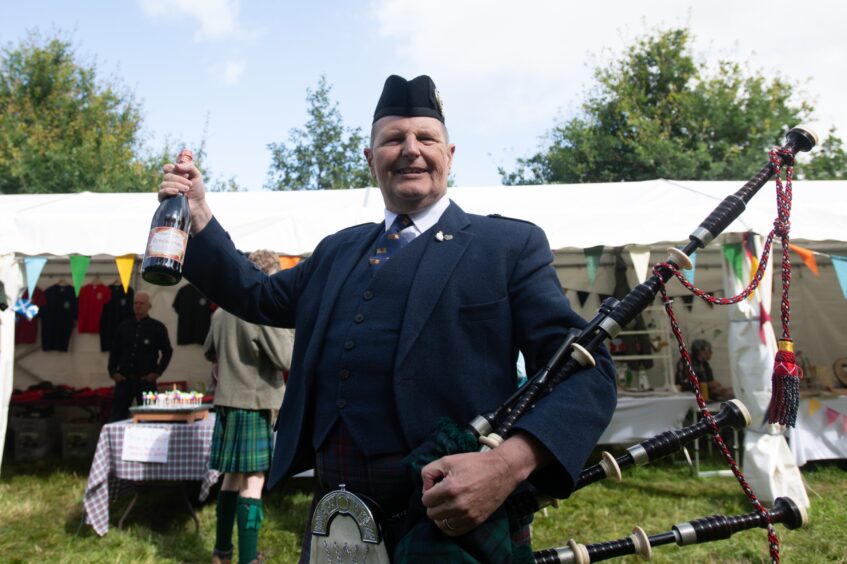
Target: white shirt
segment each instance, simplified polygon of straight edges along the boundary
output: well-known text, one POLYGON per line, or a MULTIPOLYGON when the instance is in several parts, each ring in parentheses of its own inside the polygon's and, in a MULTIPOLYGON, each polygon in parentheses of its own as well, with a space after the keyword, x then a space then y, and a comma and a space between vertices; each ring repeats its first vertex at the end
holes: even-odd
MULTIPOLYGON (((449 198, 445 195, 433 204, 422 210, 407 215, 409 216, 414 225, 403 231, 412 231, 416 237, 435 225, 446 210, 450 203, 449 198)), ((385 229, 392 225, 398 214, 385 208, 385 229)))

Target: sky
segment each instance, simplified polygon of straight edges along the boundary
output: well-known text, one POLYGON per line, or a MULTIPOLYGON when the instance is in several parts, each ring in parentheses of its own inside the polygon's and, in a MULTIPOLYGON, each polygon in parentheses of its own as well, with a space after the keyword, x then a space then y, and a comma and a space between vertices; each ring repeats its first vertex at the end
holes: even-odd
MULTIPOLYGON (((268 143, 288 143, 290 130, 306 123, 306 93, 325 75, 347 127, 360 127, 367 135, 384 79, 392 73, 409 78, 429 73, 439 89, 452 142, 457 146, 453 170, 456 186, 499 185, 498 165, 512 170, 517 159, 536 153, 551 125, 574 116, 593 84, 593 70, 615 60, 634 40, 660 29, 688 27, 694 35, 693 53, 707 62, 728 59, 746 63, 751 70, 780 75, 799 85, 799 96, 816 106, 815 125, 821 135, 834 125, 842 138, 847 134, 847 73, 843 72, 847 41, 843 27, 847 4, 830 0, 802 3, 774 0, 723 1, 645 0, 637 2, 550 0, 275 0, 1 0, 0 5, 0 44, 13 47, 34 30, 48 36, 58 34, 71 41, 81 62, 96 65, 99 78, 118 81, 142 107, 145 143, 158 150, 169 140, 195 146, 206 139, 207 166, 216 178, 233 178, 247 190, 262 190, 271 161, 268 143)), ((765 161, 751 164, 751 176, 765 161)))

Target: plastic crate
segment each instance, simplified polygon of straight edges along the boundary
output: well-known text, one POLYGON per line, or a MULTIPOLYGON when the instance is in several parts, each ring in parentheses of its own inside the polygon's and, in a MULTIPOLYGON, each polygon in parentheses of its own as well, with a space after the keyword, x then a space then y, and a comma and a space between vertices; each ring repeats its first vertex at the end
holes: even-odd
POLYGON ((59 437, 57 420, 53 417, 47 418, 22 418, 14 417, 9 419, 9 426, 14 436, 14 445, 15 461, 27 461, 41 459, 57 451, 59 437))
POLYGON ((92 422, 63 422, 61 425, 61 453, 63 458, 87 458, 92 457, 95 451, 99 437, 100 425, 92 422))

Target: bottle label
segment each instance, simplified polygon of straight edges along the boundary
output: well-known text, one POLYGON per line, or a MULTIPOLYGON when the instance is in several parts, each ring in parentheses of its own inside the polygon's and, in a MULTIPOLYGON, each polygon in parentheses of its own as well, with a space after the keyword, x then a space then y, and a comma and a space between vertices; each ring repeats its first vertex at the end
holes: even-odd
POLYGON ((157 227, 151 229, 146 252, 146 257, 153 257, 170 259, 182 263, 183 261, 188 238, 188 234, 184 231, 173 227, 157 227))

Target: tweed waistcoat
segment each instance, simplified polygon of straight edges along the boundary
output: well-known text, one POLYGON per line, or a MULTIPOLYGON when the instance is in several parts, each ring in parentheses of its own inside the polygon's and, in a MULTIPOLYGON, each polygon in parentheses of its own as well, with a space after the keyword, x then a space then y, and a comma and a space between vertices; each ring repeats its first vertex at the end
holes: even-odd
POLYGON ((326 332, 313 395, 314 407, 313 448, 319 449, 335 422, 340 418, 363 453, 372 456, 408 451, 396 415, 393 388, 393 370, 398 338, 408 296, 418 265, 430 238, 423 234, 393 255, 391 259, 374 274, 365 255, 360 259, 341 289, 326 332))

